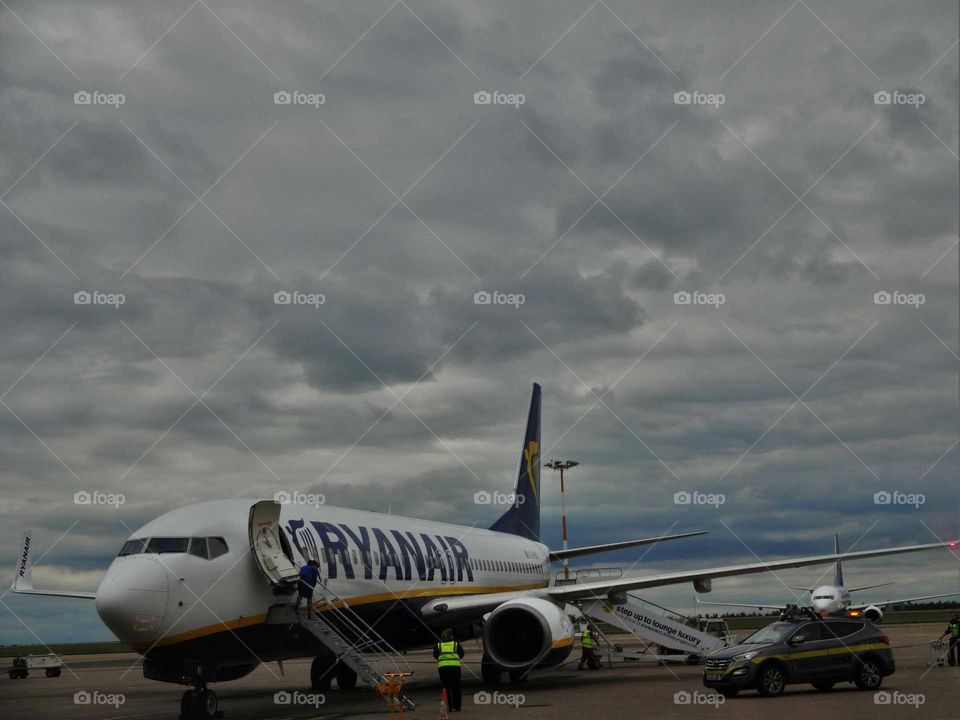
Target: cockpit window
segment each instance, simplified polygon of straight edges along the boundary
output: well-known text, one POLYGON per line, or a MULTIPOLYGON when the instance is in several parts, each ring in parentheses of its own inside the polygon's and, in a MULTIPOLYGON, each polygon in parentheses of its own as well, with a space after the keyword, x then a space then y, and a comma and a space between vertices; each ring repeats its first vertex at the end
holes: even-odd
POLYGON ((207 545, 207 538, 191 538, 189 546, 188 553, 195 556, 206 559, 208 558, 207 545))
POLYGON ((213 559, 228 553, 228 547, 223 537, 199 537, 195 538, 149 538, 128 540, 122 547, 118 556, 127 556, 145 553, 154 554, 187 553, 205 559, 213 559))
POLYGON ((154 554, 177 553, 182 553, 186 552, 188 548, 189 538, 151 538, 147 544, 146 552, 154 554))
POLYGON ((119 556, 124 556, 138 554, 142 552, 145 541, 144 539, 136 539, 125 542, 119 553, 119 556))
POLYGON ((209 559, 213 559, 225 554, 228 553, 228 547, 225 541, 222 537, 212 537, 207 538, 209 551, 209 559))

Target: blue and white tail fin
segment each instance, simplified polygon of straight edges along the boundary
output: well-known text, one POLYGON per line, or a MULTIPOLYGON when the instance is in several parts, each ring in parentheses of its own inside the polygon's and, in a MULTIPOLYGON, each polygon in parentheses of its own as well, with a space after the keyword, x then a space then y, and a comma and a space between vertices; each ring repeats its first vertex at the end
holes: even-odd
POLYGON ((520 457, 518 475, 513 504, 489 529, 496 531, 513 534, 533 540, 540 541, 540 503, 539 499, 540 479, 541 387, 534 382, 524 439, 520 457))
MULTIPOLYGON (((835 574, 833 583, 835 587, 843 587, 844 585, 841 561, 838 560, 835 565, 835 574)), ((839 539, 838 534, 835 534, 834 551, 835 555, 840 553, 839 544, 839 539)))

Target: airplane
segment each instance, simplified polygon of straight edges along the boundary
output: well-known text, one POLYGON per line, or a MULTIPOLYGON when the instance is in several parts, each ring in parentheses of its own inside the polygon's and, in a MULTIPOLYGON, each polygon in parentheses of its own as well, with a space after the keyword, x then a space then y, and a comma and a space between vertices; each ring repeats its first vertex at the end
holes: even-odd
POLYGON ((228 499, 191 504, 160 516, 129 535, 94 593, 34 589, 31 582, 29 557, 33 540, 27 533, 11 590, 24 594, 93 599, 101 620, 124 643, 142 656, 144 678, 190 686, 181 699, 182 718, 209 718, 217 713, 217 697, 207 684, 243 678, 262 663, 312 657, 311 682, 315 689, 327 689, 335 676, 341 689, 352 687, 363 662, 352 649, 354 643, 400 651, 433 647, 442 628, 453 628, 458 639, 483 638, 482 680, 495 685, 506 673, 518 683, 533 669, 557 666, 569 656, 574 643, 574 625, 565 612, 565 604, 591 600, 623 604, 629 591, 691 582, 698 592, 710 592, 713 579, 954 546, 958 543, 933 543, 606 579, 559 586, 551 583, 551 563, 574 557, 703 535, 702 530, 564 550, 552 550, 540 540, 541 387, 534 383, 512 505, 487 529, 330 506, 319 502, 312 505, 253 499, 228 499), (314 632, 317 626, 294 610, 298 565, 317 559, 322 574, 312 610, 333 631, 314 632))
MULTIPOLYGON (((863 617, 874 623, 880 623, 883 618, 883 610, 888 606, 897 605, 959 595, 960 592, 956 592, 858 604, 853 603, 851 593, 895 584, 890 582, 847 588, 844 583, 841 559, 835 562, 834 578, 832 584, 821 585, 813 588, 790 586, 791 590, 800 590, 811 595, 811 605, 814 611, 823 616, 844 614, 851 617, 863 617)), ((770 605, 759 603, 734 603, 710 601, 702 601, 697 597, 697 604, 740 607, 755 607, 759 609, 785 609, 786 604, 770 605)), ((839 536, 835 533, 834 544, 834 552, 839 555, 839 536)))

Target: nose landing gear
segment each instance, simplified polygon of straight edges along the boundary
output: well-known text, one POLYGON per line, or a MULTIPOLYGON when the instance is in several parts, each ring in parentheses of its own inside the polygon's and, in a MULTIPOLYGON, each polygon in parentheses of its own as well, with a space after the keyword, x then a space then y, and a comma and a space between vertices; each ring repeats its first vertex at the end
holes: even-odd
POLYGON ((181 675, 181 683, 189 685, 193 685, 193 689, 185 691, 181 699, 181 707, 180 720, 207 720, 223 717, 223 713, 218 710, 218 699, 215 693, 207 688, 207 680, 210 676, 207 667, 202 663, 192 659, 183 660, 181 675))
POLYGON ((204 687, 198 687, 192 690, 185 691, 181 700, 181 707, 180 720, 207 720, 213 718, 223 718, 223 713, 217 710, 218 700, 214 692, 204 687))

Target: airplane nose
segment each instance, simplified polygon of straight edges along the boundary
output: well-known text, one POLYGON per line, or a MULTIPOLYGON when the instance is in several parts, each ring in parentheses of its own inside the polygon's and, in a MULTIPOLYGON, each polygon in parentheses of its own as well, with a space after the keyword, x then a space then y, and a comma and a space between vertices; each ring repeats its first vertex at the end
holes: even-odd
POLYGON ((121 640, 134 647, 153 644, 162 636, 162 623, 166 608, 168 589, 167 572, 156 559, 149 556, 139 555, 118 558, 112 563, 97 592, 96 599, 96 609, 103 622, 121 640))

